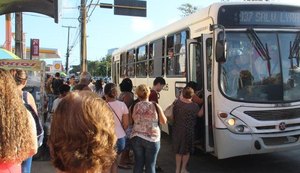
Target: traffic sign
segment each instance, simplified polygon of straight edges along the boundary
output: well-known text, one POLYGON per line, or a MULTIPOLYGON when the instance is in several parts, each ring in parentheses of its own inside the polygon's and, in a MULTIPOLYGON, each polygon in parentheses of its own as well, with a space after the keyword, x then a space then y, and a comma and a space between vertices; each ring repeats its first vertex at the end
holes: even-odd
POLYGON ((119 15, 136 16, 145 17, 147 16, 146 12, 146 1, 132 0, 114 0, 114 13, 115 15, 119 15))

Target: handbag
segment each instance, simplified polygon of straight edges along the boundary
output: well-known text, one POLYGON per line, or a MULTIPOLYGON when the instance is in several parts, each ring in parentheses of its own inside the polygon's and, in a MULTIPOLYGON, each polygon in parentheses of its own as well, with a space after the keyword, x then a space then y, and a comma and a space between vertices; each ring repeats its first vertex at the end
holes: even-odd
POLYGON ((177 98, 175 101, 164 110, 164 113, 168 120, 170 121, 174 121, 174 116, 173 112, 174 106, 177 100, 177 98))

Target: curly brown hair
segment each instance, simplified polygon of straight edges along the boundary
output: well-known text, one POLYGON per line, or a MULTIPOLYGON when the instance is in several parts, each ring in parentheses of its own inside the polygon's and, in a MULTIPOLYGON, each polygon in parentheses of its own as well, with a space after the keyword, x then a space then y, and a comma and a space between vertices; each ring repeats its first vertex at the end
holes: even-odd
POLYGON ((51 131, 48 143, 50 148, 50 152, 54 166, 63 171, 75 173, 83 172, 88 173, 101 172, 108 169, 114 161, 116 156, 115 146, 116 142, 113 113, 110 110, 105 101, 101 99, 98 95, 90 91, 75 91, 70 93, 62 99, 54 113, 51 127, 51 131))
POLYGON ((33 131, 28 130, 32 125, 29 120, 29 115, 26 109, 18 92, 16 83, 9 71, 0 68, 0 142, 0 162, 20 162, 24 160, 30 156, 34 150, 32 146, 36 146, 34 144, 36 138, 32 132, 33 131))
POLYGON ((27 80, 28 76, 25 70, 15 69, 14 77, 17 85, 21 85, 22 84, 24 85, 27 80))

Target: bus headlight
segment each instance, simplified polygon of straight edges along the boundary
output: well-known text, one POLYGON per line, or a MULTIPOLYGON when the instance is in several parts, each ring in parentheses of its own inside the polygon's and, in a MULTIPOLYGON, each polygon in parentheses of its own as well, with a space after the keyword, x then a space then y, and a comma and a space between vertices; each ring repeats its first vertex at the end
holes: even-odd
POLYGON ((224 116, 224 113, 220 113, 222 114, 219 114, 219 117, 230 131, 234 133, 243 133, 243 134, 247 133, 251 133, 251 129, 248 126, 248 125, 238 118, 230 114, 227 114, 227 116, 224 116))
POLYGON ((235 125, 235 119, 234 118, 230 118, 226 120, 228 124, 228 125, 233 126, 235 125))

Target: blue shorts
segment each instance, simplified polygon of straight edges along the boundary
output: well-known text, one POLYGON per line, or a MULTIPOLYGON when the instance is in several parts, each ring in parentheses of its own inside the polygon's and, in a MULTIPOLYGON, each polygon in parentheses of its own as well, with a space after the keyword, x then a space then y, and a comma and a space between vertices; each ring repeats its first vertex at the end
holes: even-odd
POLYGON ((117 149, 117 153, 120 154, 125 148, 125 137, 121 138, 120 137, 117 141, 117 146, 116 144, 117 149))

